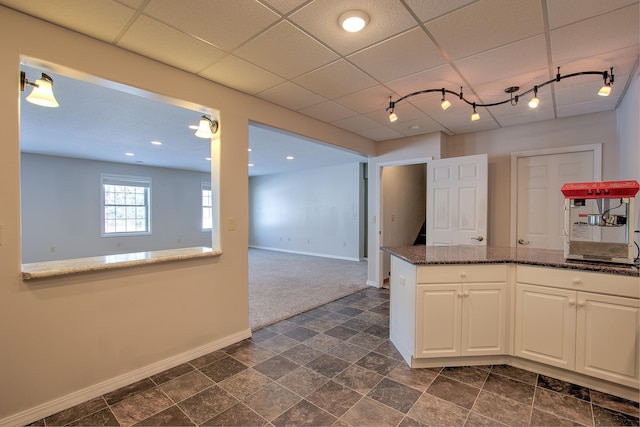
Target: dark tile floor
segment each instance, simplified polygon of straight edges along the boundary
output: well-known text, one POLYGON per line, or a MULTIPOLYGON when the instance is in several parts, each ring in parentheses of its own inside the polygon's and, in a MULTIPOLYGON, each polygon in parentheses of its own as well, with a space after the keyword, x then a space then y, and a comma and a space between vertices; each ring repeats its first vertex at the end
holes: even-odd
POLYGON ((639 409, 636 403, 541 375, 504 365, 450 368, 409 369, 388 339, 389 290, 370 288, 256 331, 252 338, 199 358, 51 416, 34 424, 50 426, 71 425, 97 426, 102 425, 140 426, 243 425, 383 426, 462 425, 490 426, 509 425, 517 426, 639 425, 639 409))

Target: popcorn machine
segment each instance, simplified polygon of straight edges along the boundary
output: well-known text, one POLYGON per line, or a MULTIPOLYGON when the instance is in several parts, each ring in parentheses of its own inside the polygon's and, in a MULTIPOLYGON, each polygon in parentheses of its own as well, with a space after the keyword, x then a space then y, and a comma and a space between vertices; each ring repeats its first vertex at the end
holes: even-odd
POLYGON ((590 182, 568 183, 564 184, 561 190, 565 198, 565 223, 564 234, 565 238, 564 251, 565 258, 588 261, 595 261, 625 264, 634 264, 634 238, 632 225, 634 218, 634 197, 638 193, 640 186, 637 181, 611 181, 609 182, 590 182))

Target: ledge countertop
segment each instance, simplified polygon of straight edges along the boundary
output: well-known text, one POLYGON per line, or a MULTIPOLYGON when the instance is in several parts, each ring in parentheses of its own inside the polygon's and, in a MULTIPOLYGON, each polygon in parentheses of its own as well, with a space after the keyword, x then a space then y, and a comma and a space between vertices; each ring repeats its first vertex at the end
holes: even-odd
POLYGON ((587 262, 575 260, 566 260, 563 251, 553 250, 484 246, 399 246, 397 247, 382 247, 381 250, 410 263, 416 265, 476 264, 493 263, 510 263, 572 269, 640 277, 638 267, 618 264, 587 262))
POLYGON ((60 276, 78 273, 101 271, 136 266, 154 264, 175 261, 219 256, 223 254, 221 250, 204 247, 190 247, 186 248, 142 252, 119 254, 63 260, 22 264, 22 279, 26 280, 60 276))

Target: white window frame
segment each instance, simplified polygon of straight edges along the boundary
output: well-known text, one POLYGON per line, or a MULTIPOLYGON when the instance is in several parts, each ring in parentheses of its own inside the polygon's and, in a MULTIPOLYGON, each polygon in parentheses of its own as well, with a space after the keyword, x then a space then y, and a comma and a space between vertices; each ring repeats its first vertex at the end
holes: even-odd
POLYGON ((151 235, 151 177, 130 176, 109 174, 100 174, 101 226, 101 237, 115 237, 130 236, 151 235), (106 232, 105 203, 105 185, 116 185, 146 188, 146 202, 144 206, 146 211, 146 231, 106 232))
POLYGON ((211 182, 207 182, 203 181, 201 184, 201 232, 209 232, 213 230, 213 193, 212 189, 211 182), (205 212, 207 208, 209 212, 209 219, 211 226, 209 227, 205 227, 205 212), (205 203, 205 191, 209 191, 209 196, 208 196, 210 204, 207 206, 205 203))

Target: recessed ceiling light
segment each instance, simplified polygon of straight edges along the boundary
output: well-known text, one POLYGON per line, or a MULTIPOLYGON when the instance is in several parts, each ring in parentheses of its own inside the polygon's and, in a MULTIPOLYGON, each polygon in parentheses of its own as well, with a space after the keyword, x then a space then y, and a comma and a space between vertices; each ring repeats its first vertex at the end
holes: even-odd
POLYGON ((292 156, 287 156, 286 159, 288 160, 292 160, 295 158, 292 156))
POLYGON ((125 156, 131 156, 129 157, 135 156, 135 154, 130 152, 126 152, 125 154, 124 152, 125 156))
POLYGON ((162 145, 162 142, 158 141, 151 141, 151 144, 156 145, 162 145))
POLYGON ((248 166, 248 167, 252 167, 255 165, 253 163, 249 163, 248 166))
POLYGON ((355 10, 353 11, 349 11, 342 14, 339 19, 339 23, 342 28, 346 31, 351 32, 357 32, 361 30, 366 26, 369 21, 369 16, 364 12, 355 10))
POLYGON ((212 160, 210 159, 212 158, 208 157, 206 158, 205 159, 205 160, 210 161, 212 160))
POLYGON ((252 149, 250 148, 248 148, 248 152, 252 152, 252 149))

